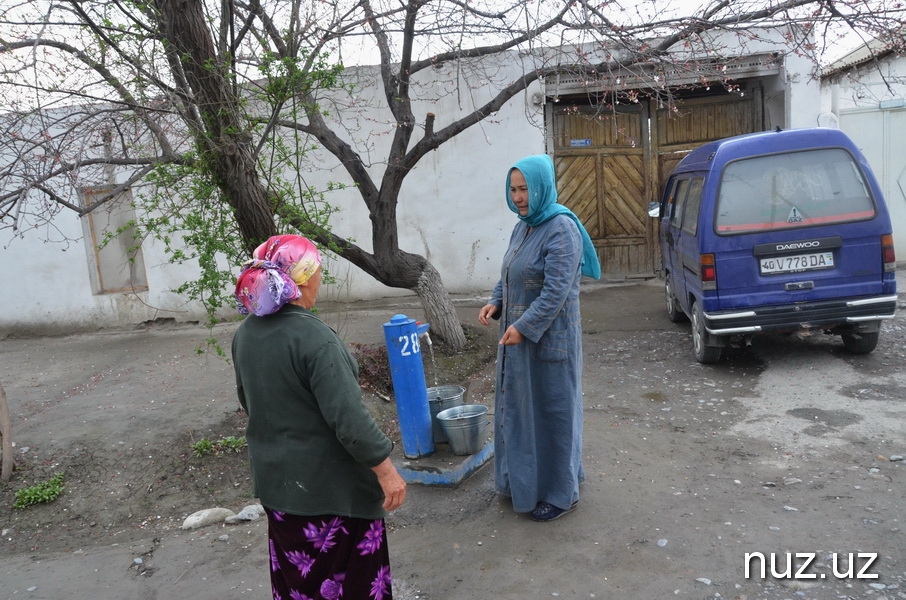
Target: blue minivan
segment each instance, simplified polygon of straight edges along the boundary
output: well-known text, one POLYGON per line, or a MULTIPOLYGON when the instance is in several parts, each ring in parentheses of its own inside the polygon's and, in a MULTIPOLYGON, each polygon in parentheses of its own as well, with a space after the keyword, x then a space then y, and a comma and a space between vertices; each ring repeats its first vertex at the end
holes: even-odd
POLYGON ((822 332, 840 335, 845 348, 854 353, 869 353, 877 346, 882 320, 893 318, 897 302, 895 272, 896 265, 890 217, 877 182, 863 154, 842 131, 824 127, 748 134, 706 143, 686 155, 668 178, 660 204, 652 206, 652 215, 658 218, 663 262, 667 316, 672 321, 691 319, 694 356, 701 364, 719 362, 724 347, 750 344, 753 336, 763 332, 822 332))

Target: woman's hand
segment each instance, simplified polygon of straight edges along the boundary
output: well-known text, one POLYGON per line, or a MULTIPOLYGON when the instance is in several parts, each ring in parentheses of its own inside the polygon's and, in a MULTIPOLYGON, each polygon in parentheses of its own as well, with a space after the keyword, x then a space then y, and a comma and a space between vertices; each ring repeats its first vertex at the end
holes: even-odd
POLYGON ((512 325, 506 329, 503 336, 500 340, 499 345, 516 345, 520 343, 524 340, 524 336, 512 325))
POLYGON ((383 462, 372 468, 378 478, 379 483, 385 496, 383 508, 388 511, 392 511, 402 505, 406 495, 406 484, 388 457, 383 462))
POLYGON ((494 317, 493 316, 497 313, 498 309, 494 304, 488 304, 480 309, 478 317, 479 322, 487 327, 490 324, 489 319, 494 317))

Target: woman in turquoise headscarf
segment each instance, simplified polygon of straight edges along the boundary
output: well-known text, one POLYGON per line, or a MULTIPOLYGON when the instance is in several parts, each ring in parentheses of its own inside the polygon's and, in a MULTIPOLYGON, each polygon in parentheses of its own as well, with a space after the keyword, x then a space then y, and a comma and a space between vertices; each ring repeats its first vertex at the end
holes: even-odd
POLYGON ((528 513, 534 521, 551 521, 573 510, 579 502, 579 485, 585 478, 581 459, 583 407, 581 386, 582 358, 579 288, 581 276, 600 278, 600 266, 592 241, 579 219, 567 208, 558 204, 553 160, 545 154, 520 159, 508 173, 506 185, 507 204, 519 216, 503 260, 501 276, 488 303, 479 311, 479 322, 489 326, 489 319, 499 319, 500 335, 497 365, 494 430, 495 485, 498 492, 511 498, 515 512, 528 513))

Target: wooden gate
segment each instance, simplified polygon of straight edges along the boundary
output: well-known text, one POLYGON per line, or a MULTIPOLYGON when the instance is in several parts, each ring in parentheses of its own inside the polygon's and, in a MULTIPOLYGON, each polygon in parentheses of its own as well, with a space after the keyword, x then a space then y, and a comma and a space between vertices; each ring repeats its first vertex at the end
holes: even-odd
POLYGON ((603 272, 609 276, 651 272, 653 268, 648 250, 652 228, 646 213, 638 208, 650 197, 646 165, 647 106, 640 104, 615 112, 601 113, 594 107, 568 107, 555 113, 556 138, 554 160, 556 166, 559 200, 579 216, 596 245, 603 272))
POLYGON ((648 216, 648 202, 659 200, 660 191, 673 168, 689 150, 707 141, 762 129, 761 95, 756 87, 743 94, 728 94, 679 100, 672 109, 658 108, 652 111, 648 100, 607 110, 591 105, 567 105, 562 99, 553 113, 553 143, 560 202, 575 212, 585 225, 597 249, 602 268, 602 278, 615 279, 638 277, 653 277, 660 268, 660 252, 655 221, 648 216))

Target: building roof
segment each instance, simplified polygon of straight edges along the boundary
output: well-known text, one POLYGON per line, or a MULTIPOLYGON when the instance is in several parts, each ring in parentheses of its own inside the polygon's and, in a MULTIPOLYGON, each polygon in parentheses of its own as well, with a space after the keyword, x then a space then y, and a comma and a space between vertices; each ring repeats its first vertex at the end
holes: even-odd
POLYGON ((884 58, 894 53, 898 48, 887 41, 878 38, 873 38, 836 60, 825 66, 822 70, 821 77, 830 77, 859 67, 876 60, 884 58))

